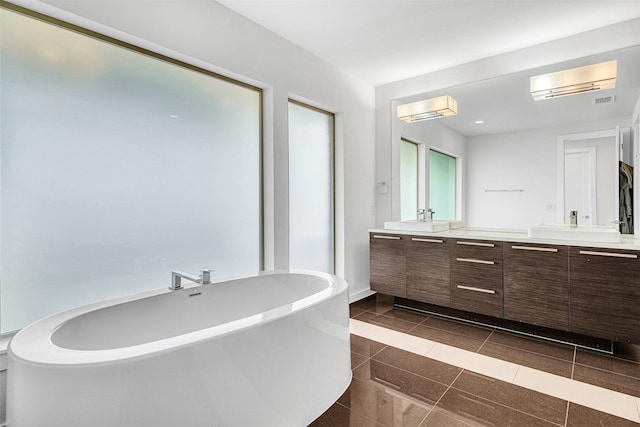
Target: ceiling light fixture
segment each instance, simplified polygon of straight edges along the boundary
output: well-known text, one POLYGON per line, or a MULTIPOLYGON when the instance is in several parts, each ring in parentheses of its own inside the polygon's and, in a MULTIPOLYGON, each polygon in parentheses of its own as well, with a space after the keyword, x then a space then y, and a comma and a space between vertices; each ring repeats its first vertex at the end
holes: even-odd
POLYGON ((457 114, 457 104, 456 100, 449 96, 441 96, 436 98, 400 105, 397 108, 397 117, 402 120, 408 123, 439 118, 442 117, 452 116, 457 114))
POLYGON ((477 120, 473 123, 478 124, 483 124, 484 122, 484 120, 477 120))
POLYGON ((615 88, 617 73, 617 60, 597 64, 541 75, 530 77, 530 92, 535 101, 582 93, 615 88))

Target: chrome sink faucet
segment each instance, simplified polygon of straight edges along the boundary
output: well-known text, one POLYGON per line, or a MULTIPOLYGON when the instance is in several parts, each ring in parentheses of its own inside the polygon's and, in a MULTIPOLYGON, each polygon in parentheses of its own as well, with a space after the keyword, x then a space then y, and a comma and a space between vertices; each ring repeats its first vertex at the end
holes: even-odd
POLYGON ((577 222, 578 216, 578 212, 575 210, 571 211, 570 212, 570 228, 575 228, 578 226, 577 222))
POLYGON ((171 276, 171 284, 169 287, 170 290, 178 290, 183 288, 181 283, 181 279, 185 279, 199 284, 211 284, 211 275, 212 269, 202 269, 199 277, 194 276, 177 270, 172 271, 171 276))

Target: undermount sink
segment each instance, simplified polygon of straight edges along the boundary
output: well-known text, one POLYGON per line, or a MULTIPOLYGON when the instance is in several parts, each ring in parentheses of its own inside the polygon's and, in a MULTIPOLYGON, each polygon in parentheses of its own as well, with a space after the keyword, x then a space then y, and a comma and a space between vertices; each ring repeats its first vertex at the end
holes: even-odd
POLYGON ((394 221, 384 222, 384 229, 398 230, 417 231, 432 232, 445 231, 451 228, 459 228, 463 226, 463 221, 436 220, 420 222, 414 220, 410 220, 408 221, 394 221))
POLYGON ((528 236, 532 238, 549 239, 576 241, 612 243, 619 243, 621 235, 615 227, 611 226, 592 226, 582 225, 572 228, 567 224, 558 224, 554 225, 539 225, 530 227, 528 231, 528 236))

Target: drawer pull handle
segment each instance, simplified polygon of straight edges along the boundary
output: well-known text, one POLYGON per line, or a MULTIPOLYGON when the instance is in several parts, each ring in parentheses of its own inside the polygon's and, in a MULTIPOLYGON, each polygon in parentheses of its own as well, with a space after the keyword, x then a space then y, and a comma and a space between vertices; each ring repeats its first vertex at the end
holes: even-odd
POLYGON ((616 253, 603 252, 589 251, 582 251, 582 250, 578 252, 583 255, 587 255, 602 256, 611 257, 624 258, 637 259, 638 255, 634 254, 616 253))
POLYGON ((552 248, 539 247, 527 246, 523 246, 511 245, 512 249, 521 250, 535 251, 546 252, 558 252, 558 249, 552 248))
POLYGON ((474 287, 459 285, 457 285, 457 288, 465 290, 473 291, 483 293, 491 294, 495 294, 496 292, 495 290, 491 290, 474 287))
POLYGON ((374 235, 373 238, 380 239, 396 240, 400 240, 402 238, 395 236, 390 236, 378 235, 374 235))
POLYGON ((466 241, 457 241, 456 243, 459 245, 477 246, 486 247, 495 247, 495 244, 489 243, 474 242, 466 241))
POLYGON ((473 263, 480 264, 493 265, 496 263, 493 261, 488 261, 475 259, 463 258, 457 258, 457 261, 473 263))
POLYGON ((444 241, 443 240, 435 239, 431 239, 415 238, 410 239, 413 241, 423 242, 436 243, 444 243, 444 241))

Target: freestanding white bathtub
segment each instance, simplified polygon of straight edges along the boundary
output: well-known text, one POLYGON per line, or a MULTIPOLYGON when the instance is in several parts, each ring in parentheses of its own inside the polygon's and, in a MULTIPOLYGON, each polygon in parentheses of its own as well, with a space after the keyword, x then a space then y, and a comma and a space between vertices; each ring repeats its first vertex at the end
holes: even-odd
POLYGON ((17 427, 154 426, 306 426, 336 401, 351 381, 347 282, 334 276, 308 272, 272 272, 174 291, 164 290, 89 305, 51 316, 26 327, 13 338, 9 346, 7 425, 17 427))

